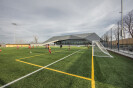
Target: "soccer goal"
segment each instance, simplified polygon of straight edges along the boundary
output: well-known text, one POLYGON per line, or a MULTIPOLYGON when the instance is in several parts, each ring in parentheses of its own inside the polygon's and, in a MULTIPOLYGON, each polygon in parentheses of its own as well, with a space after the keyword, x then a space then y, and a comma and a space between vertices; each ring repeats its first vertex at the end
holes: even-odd
POLYGON ((100 41, 92 41, 93 52, 93 56, 102 57, 114 57, 112 56, 111 56, 104 46, 102 45, 100 41))

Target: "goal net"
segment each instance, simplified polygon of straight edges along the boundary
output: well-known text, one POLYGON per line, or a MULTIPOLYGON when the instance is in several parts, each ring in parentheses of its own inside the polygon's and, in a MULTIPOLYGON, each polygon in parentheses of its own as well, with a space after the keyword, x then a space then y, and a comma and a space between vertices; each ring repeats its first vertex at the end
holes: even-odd
POLYGON ((109 53, 101 43, 100 41, 92 41, 93 52, 93 56, 102 57, 114 57, 109 54, 109 53))

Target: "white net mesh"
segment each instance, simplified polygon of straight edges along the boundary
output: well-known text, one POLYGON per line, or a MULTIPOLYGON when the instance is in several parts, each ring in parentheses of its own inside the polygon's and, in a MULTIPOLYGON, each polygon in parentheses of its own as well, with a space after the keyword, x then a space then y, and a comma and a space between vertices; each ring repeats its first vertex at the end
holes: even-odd
POLYGON ((100 41, 94 41, 92 42, 93 52, 93 56, 102 57, 114 57, 112 56, 111 56, 101 43, 100 41))

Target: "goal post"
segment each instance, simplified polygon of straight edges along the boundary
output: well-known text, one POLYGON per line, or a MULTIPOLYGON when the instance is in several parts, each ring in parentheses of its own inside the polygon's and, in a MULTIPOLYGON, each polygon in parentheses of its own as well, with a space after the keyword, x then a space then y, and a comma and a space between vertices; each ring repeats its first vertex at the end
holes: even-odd
POLYGON ((101 43, 100 41, 92 41, 93 52, 93 56, 102 57, 113 57, 113 56, 109 54, 109 53, 106 49, 101 43))

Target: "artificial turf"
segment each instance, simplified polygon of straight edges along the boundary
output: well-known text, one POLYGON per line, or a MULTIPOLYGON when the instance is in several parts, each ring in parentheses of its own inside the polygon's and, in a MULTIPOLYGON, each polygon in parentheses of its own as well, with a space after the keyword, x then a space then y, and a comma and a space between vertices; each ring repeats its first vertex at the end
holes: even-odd
POLYGON ((133 88, 133 60, 125 57, 123 56, 118 55, 114 53, 109 52, 111 53, 111 55, 115 58, 109 58, 105 57, 107 58, 99 57, 94 57, 95 63, 94 62, 95 66, 95 74, 96 88, 133 88))
MULTIPOLYGON (((18 48, 20 49, 13 48, 1 48, 3 52, 0 52, 0 86, 1 86, 14 80, 29 73, 38 69, 40 68, 38 67, 16 61, 16 59, 24 58, 24 59, 20 59, 23 61, 35 64, 42 66, 48 65, 49 64, 70 54, 79 50, 82 50, 78 52, 69 57, 65 58, 65 59, 54 64, 48 67, 50 68, 76 75, 85 77, 90 78, 91 78, 91 56, 92 52, 91 47, 89 49, 84 47, 71 47, 71 50, 68 50, 68 47, 64 47, 61 49, 58 47, 52 47, 52 54, 49 54, 47 49, 43 47, 39 47, 37 48, 31 49, 32 53, 28 53, 31 51, 27 48, 18 48), (34 56, 36 57, 25 58, 30 56, 34 56), (36 56, 34 55, 38 55, 41 54, 40 56, 36 56)), ((114 56, 114 58, 100 57, 94 57, 94 62, 95 80, 95 84, 96 88, 133 88, 133 82, 132 84, 133 78, 133 60, 113 53, 110 54, 114 56)), ((91 88, 91 81, 68 75, 56 72, 46 69, 44 69, 34 74, 15 83, 7 87, 8 88, 91 88)))

